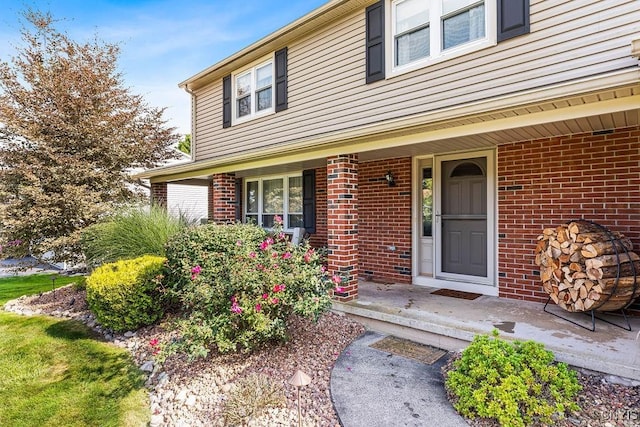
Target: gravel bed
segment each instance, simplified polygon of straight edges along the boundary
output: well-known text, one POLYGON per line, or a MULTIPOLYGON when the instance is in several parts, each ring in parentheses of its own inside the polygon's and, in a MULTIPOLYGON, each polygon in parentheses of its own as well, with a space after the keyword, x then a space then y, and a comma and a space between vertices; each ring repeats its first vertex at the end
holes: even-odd
MULTIPOLYGON (((317 324, 295 316, 289 323, 290 339, 286 344, 268 346, 252 354, 222 355, 214 354, 205 359, 190 363, 180 356, 172 356, 161 366, 154 363, 152 340, 166 341, 171 332, 160 326, 142 328, 138 331, 118 334, 102 329, 88 310, 84 292, 69 285, 55 291, 11 301, 5 305, 5 310, 26 314, 43 314, 78 319, 116 345, 129 350, 137 364, 148 373, 147 386, 150 392, 152 426, 224 426, 223 410, 225 402, 239 380, 253 373, 264 374, 283 387, 286 397, 286 406, 271 409, 262 416, 251 421, 250 426, 286 426, 297 425, 297 391, 286 382, 299 368, 312 378, 311 384, 301 389, 302 426, 340 426, 331 401, 329 382, 331 370, 337 358, 346 346, 365 331, 363 326, 343 316, 331 313, 324 315, 317 324)), ((640 386, 637 382, 576 368, 582 389, 578 397, 578 403, 582 409, 555 423, 558 427, 640 427, 640 386)), ((477 427, 494 427, 499 425, 489 419, 466 420, 469 425, 477 427)))

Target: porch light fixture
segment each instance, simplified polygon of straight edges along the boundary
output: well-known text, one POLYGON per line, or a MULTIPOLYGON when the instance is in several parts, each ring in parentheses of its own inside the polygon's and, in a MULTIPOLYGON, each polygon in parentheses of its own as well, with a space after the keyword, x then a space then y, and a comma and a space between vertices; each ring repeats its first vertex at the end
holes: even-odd
POLYGON ((385 176, 384 177, 387 182, 389 187, 392 187, 396 185, 395 178, 390 170, 385 174, 385 176))
POLYGON ((295 374, 289 379, 288 383, 296 387, 297 391, 297 397, 298 419, 298 426, 301 427, 301 413, 300 392, 300 388, 309 385, 311 382, 311 378, 306 374, 300 370, 297 370, 295 374))

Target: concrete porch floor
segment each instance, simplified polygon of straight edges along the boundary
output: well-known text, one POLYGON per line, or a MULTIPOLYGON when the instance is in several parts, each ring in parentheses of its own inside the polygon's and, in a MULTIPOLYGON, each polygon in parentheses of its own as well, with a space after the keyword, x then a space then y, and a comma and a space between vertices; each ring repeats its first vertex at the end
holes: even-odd
MULTIPOLYGON (((640 317, 630 317, 632 331, 630 332, 597 319, 594 333, 543 311, 544 304, 485 296, 472 300, 433 295, 434 288, 412 285, 359 282, 359 300, 344 303, 334 302, 333 310, 349 315, 362 323, 369 329, 397 336, 452 351, 463 349, 477 334, 486 334, 497 328, 502 338, 521 341, 532 340, 542 343, 556 355, 556 359, 574 366, 640 381, 640 317)), ((591 317, 584 314, 575 314, 566 312, 551 302, 546 309, 569 318, 582 325, 591 327, 591 317)), ((598 316, 622 325, 625 320, 620 316, 600 314, 598 316)))

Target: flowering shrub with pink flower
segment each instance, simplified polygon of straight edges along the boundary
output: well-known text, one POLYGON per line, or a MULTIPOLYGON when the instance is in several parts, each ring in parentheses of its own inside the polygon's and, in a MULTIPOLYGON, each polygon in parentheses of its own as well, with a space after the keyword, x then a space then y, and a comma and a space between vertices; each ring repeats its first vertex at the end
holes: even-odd
POLYGON ((167 249, 168 266, 170 271, 167 284, 174 302, 183 314, 181 333, 178 345, 192 356, 205 356, 213 345, 221 352, 236 351, 249 351, 268 341, 281 341, 287 339, 287 318, 293 314, 316 319, 331 306, 331 291, 339 287, 341 278, 329 275, 324 266, 322 253, 305 243, 293 246, 282 229, 278 220, 276 225, 270 233, 254 225, 241 224, 229 225, 210 224, 186 230, 171 241, 167 249))

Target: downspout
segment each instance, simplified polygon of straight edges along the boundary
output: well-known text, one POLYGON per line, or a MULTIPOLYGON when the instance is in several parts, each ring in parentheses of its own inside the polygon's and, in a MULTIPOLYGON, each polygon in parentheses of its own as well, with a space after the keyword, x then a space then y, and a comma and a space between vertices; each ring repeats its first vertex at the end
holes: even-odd
POLYGON ((191 161, 195 163, 194 149, 195 151, 195 107, 197 100, 197 96, 193 90, 189 89, 188 85, 184 85, 184 90, 191 95, 191 142, 190 151, 191 161))

